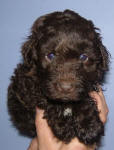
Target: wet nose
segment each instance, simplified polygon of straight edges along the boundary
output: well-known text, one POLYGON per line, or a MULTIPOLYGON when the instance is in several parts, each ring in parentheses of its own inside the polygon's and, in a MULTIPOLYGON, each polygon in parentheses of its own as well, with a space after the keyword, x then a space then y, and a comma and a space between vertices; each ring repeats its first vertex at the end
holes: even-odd
POLYGON ((71 92, 74 88, 72 83, 64 81, 60 81, 62 82, 58 83, 58 87, 59 91, 71 92))

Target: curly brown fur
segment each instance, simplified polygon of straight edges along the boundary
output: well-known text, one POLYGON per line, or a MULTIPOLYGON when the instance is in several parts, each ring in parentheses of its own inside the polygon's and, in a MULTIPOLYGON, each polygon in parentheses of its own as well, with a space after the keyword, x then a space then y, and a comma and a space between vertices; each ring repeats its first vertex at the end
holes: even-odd
POLYGON ((96 32, 98 29, 94 27, 93 23, 80 16, 76 13, 70 10, 66 10, 63 12, 56 12, 43 16, 36 20, 32 27, 31 34, 23 45, 22 48, 22 52, 23 62, 20 63, 15 70, 14 74, 11 79, 11 83, 8 89, 8 109, 11 116, 11 119, 16 127, 19 129, 20 133, 28 136, 32 137, 36 136, 35 126, 34 122, 35 118, 35 107, 37 106, 45 110, 44 117, 46 119, 54 134, 57 138, 69 144, 72 138, 76 137, 83 143, 87 145, 98 144, 100 143, 101 138, 104 134, 104 126, 99 117, 99 113, 96 105, 93 99, 89 95, 88 93, 97 89, 98 84, 103 84, 105 79, 105 75, 108 70, 109 55, 105 47, 102 43, 101 39, 100 34, 96 32))

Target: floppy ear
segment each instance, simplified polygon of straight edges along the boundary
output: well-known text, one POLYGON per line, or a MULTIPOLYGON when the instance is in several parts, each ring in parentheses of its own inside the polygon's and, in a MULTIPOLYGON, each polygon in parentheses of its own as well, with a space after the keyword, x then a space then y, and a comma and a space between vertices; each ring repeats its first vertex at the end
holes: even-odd
POLYGON ((99 49, 101 54, 99 54, 101 57, 99 67, 99 69, 97 69, 98 77, 98 79, 101 85, 104 81, 105 83, 105 79, 108 69, 109 71, 109 65, 110 59, 109 61, 110 55, 106 48, 102 43, 102 41, 97 42, 99 43, 98 46, 99 44, 98 49, 99 49))
POLYGON ((33 36, 29 36, 28 40, 24 43, 22 47, 22 52, 21 50, 24 62, 25 63, 29 65, 31 65, 35 64, 38 59, 37 52, 37 46, 38 42, 36 42, 36 40, 31 37, 33 36))
POLYGON ((100 49, 101 61, 100 67, 102 68, 99 68, 103 71, 108 71, 109 67, 109 61, 110 63, 109 57, 110 59, 110 54, 104 45, 103 46, 102 39, 99 32, 101 30, 98 28, 96 28, 91 20, 89 20, 89 27, 91 27, 88 31, 88 35, 89 39, 93 40, 95 42, 95 46, 99 51, 100 49), (93 28, 93 33, 91 29, 93 28))
POLYGON ((23 56, 24 62, 25 63, 30 64, 28 65, 32 65, 36 63, 37 63, 38 59, 39 44, 40 46, 39 42, 43 35, 43 33, 41 29, 41 26, 43 29, 44 24, 45 16, 42 16, 36 20, 33 25, 31 29, 31 34, 28 38, 26 42, 24 43, 22 47, 22 51, 21 51, 23 56))
POLYGON ((105 46, 101 43, 100 44, 100 50, 102 58, 102 65, 101 66, 103 71, 108 71, 109 69, 109 59, 110 55, 105 46))

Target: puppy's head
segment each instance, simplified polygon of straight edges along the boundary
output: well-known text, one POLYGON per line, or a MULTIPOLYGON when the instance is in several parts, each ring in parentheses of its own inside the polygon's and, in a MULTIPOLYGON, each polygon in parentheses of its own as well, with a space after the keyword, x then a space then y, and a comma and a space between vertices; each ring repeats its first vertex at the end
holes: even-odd
POLYGON ((35 66, 37 71, 41 86, 41 89, 43 93, 47 98, 52 100, 67 101, 74 101, 79 100, 81 95, 85 96, 89 91, 93 90, 93 86, 103 82, 105 72, 108 71, 109 54, 106 49, 103 45, 100 36, 96 31, 97 30, 94 26, 92 22, 85 19, 74 12, 69 10, 65 10, 64 12, 56 12, 43 16, 36 20, 32 28, 32 33, 26 43, 24 43, 22 50, 24 61, 27 65, 31 66, 31 68, 35 66))

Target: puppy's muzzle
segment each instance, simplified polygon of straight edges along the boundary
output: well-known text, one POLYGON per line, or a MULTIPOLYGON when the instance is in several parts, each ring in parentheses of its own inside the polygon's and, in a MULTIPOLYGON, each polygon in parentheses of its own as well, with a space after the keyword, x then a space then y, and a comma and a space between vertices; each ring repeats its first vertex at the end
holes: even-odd
POLYGON ((66 81, 62 81, 58 83, 57 84, 57 90, 61 92, 66 92, 67 93, 68 92, 69 93, 75 90, 73 89, 75 88, 72 82, 66 81))

